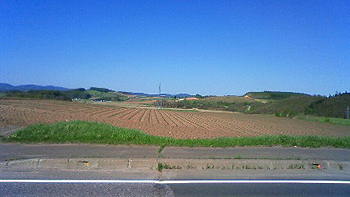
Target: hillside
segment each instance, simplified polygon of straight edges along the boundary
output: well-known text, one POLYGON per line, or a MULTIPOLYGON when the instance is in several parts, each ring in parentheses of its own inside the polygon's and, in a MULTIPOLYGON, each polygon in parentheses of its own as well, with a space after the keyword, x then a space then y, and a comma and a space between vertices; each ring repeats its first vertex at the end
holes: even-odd
POLYGON ((249 92, 244 95, 244 96, 248 96, 257 99, 282 99, 294 96, 308 95, 306 94, 300 93, 288 92, 270 91, 265 91, 263 92, 249 92))
POLYGON ((262 101, 255 99, 236 96, 210 96, 208 97, 198 98, 198 96, 196 100, 186 100, 188 99, 180 100, 163 100, 162 102, 162 106, 166 107, 177 108, 183 108, 187 109, 196 108, 200 109, 219 110, 232 111, 245 112, 249 105, 253 103, 259 103, 262 101))
POLYGON ((124 101, 128 99, 128 97, 123 94, 116 92, 113 90, 102 88, 91 87, 90 89, 86 90, 84 88, 80 88, 72 90, 66 91, 65 93, 72 99, 91 99, 96 100, 115 101, 124 101))
POLYGON ((202 99, 200 100, 207 102, 221 102, 240 103, 244 103, 246 102, 251 103, 261 101, 253 98, 247 98, 239 96, 211 96, 209 97, 205 97, 202 99))
POLYGON ((286 98, 272 99, 267 99, 267 97, 263 97, 266 99, 257 99, 250 97, 227 96, 209 97, 197 100, 170 101, 163 101, 163 107, 184 108, 188 109, 193 108, 205 109, 216 110, 221 110, 237 112, 246 113, 257 114, 261 114, 282 113, 286 111, 288 113, 295 114, 304 113, 305 108, 312 103, 322 99, 325 97, 311 96, 300 94, 294 94, 286 98))
POLYGON ((182 108, 189 109, 193 108, 215 110, 220 110, 245 113, 254 114, 274 114, 277 116, 281 116, 292 117, 299 114, 322 116, 340 118, 344 118, 346 107, 350 106, 350 94, 348 93, 341 94, 329 97, 315 96, 300 93, 280 92, 248 92, 245 97, 231 96, 219 96, 207 97, 196 100, 163 100, 161 106, 173 108, 182 108))
POLYGON ((58 91, 50 90, 31 90, 26 92, 14 90, 14 91, 7 91, 3 97, 12 98, 31 99, 36 99, 55 100, 62 100, 69 101, 71 100, 67 95, 66 93, 58 91))
POLYGON ((344 118, 345 114, 346 107, 350 107, 350 93, 344 93, 321 99, 317 101, 311 103, 305 110, 305 114, 307 114, 319 116, 331 117, 344 118))
POLYGON ((305 95, 299 94, 301 95, 293 95, 289 97, 281 99, 273 100, 269 100, 269 102, 265 103, 253 103, 250 108, 249 113, 264 114, 269 114, 273 113, 274 114, 281 113, 300 114, 304 113, 306 107, 307 107, 313 103, 318 101, 324 99, 324 97, 318 96, 311 96, 305 95))
POLYGON ((85 99, 89 99, 109 101, 124 101, 128 99, 128 97, 120 93, 112 91, 113 90, 105 91, 108 89, 100 88, 92 88, 86 91, 83 87, 78 89, 64 91, 46 90, 39 90, 19 91, 17 90, 7 91, 4 93, 2 93, 1 97, 14 98, 37 99, 49 99, 60 100, 85 99))

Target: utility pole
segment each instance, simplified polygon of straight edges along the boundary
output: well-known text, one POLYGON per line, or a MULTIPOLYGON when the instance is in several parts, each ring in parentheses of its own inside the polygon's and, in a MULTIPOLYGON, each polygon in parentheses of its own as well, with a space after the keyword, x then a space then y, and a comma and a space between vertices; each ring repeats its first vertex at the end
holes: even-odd
POLYGON ((159 95, 158 95, 160 99, 161 91, 161 83, 159 83, 159 95))
POLYGON ((346 114, 345 118, 348 119, 350 119, 350 107, 348 106, 346 110, 346 114))
POLYGON ((161 109, 162 108, 161 97, 161 83, 159 83, 159 87, 158 98, 157 105, 157 109, 161 109))

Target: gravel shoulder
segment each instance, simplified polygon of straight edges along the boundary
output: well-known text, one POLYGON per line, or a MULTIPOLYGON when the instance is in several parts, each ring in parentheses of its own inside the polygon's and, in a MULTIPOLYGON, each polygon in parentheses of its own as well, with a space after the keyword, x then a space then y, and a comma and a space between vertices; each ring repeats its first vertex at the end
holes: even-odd
POLYGON ((0 136, 6 137, 10 135, 10 134, 19 130, 24 127, 11 125, 7 125, 5 126, 0 126, 0 136))

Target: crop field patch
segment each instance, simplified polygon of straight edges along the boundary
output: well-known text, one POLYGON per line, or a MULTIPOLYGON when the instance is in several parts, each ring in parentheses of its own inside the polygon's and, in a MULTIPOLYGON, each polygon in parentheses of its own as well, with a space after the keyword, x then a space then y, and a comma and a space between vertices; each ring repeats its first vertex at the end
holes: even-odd
POLYGON ((149 134, 159 136, 164 136, 176 138, 206 138, 229 137, 270 135, 306 135, 329 136, 339 137, 350 135, 350 130, 348 126, 334 125, 287 118, 281 118, 265 115, 252 115, 232 113, 206 112, 176 111, 152 109, 134 108, 130 108, 118 106, 111 106, 84 104, 62 101, 40 100, 0 100, 0 127, 5 128, 12 126, 27 126, 36 123, 52 123, 56 122, 77 120, 103 122, 116 126, 137 129, 149 134))

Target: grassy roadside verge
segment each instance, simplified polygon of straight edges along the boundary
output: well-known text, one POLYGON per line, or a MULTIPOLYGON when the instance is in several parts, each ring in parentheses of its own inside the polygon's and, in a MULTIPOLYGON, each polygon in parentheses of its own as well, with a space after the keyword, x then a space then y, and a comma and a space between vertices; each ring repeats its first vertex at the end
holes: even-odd
POLYGON ((36 124, 25 128, 14 133, 7 137, 2 139, 5 142, 43 143, 80 143, 103 144, 122 144, 127 145, 131 144, 138 145, 176 146, 201 147, 224 147, 247 146, 273 146, 277 145, 288 146, 311 147, 326 147, 326 146, 342 148, 350 148, 350 137, 342 137, 336 138, 312 136, 288 136, 284 135, 272 136, 244 137, 225 138, 205 139, 175 139, 167 137, 159 137, 146 134, 137 130, 116 127, 104 123, 77 121, 70 122, 63 122, 52 124, 36 124))

